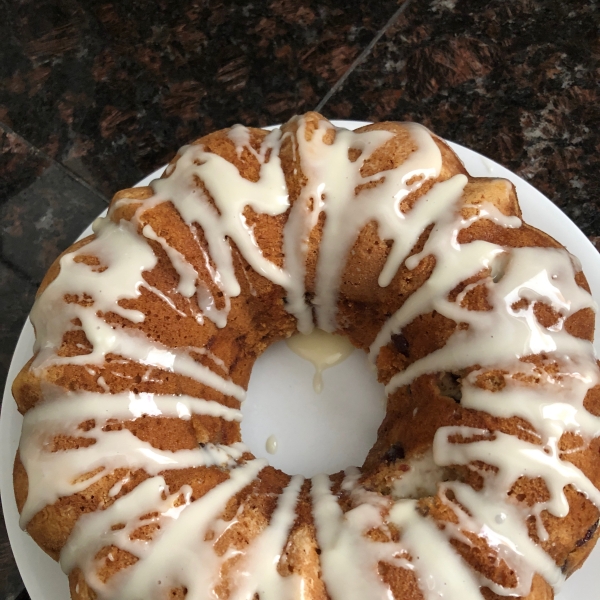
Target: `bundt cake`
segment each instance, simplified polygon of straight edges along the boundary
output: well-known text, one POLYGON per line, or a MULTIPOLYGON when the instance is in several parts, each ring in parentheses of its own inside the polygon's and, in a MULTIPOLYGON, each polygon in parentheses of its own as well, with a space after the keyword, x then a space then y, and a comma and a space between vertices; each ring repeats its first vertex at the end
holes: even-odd
POLYGON ((595 306, 577 260, 549 236, 523 222, 513 186, 507 180, 470 177, 451 148, 425 128, 414 123, 379 123, 353 131, 337 128, 317 113, 308 113, 271 132, 237 126, 211 134, 181 149, 162 176, 148 187, 119 191, 91 236, 75 244, 56 261, 43 281, 31 317, 37 336, 35 354, 16 379, 12 390, 25 421, 14 469, 14 488, 22 526, 68 575, 72 598, 265 600, 494 599, 506 596, 544 600, 581 564, 597 540, 600 499, 600 386, 592 343, 595 306), (387 391, 387 413, 363 467, 308 479, 278 471, 244 447, 240 432, 240 407, 255 359, 272 343, 315 327, 344 336, 367 353, 387 391))

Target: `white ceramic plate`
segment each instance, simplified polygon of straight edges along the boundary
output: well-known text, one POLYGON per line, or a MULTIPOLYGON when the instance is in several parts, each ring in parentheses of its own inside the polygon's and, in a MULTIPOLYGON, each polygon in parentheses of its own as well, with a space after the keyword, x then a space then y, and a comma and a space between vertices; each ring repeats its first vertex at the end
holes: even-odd
MULTIPOLYGON (((0 492, 8 533, 17 564, 32 600, 67 600, 69 596, 67 579, 60 569, 18 526, 18 515, 12 488, 12 466, 20 435, 22 418, 16 409, 10 390, 14 377, 31 356, 34 339, 32 326, 27 322, 23 329, 13 357, 4 394, 0 424, 0 492)), ((254 406, 266 399, 263 409, 268 414, 282 392, 288 393, 292 387, 297 395, 294 401, 309 404, 329 402, 328 392, 343 389, 359 390, 346 402, 345 412, 352 415, 357 397, 383 393, 368 374, 359 353, 355 353, 347 361, 325 373, 325 393, 319 397, 312 393, 310 387, 310 368, 300 359, 295 359, 285 346, 278 346, 258 362, 254 370, 246 406, 254 406), (299 377, 303 384, 289 384, 280 369, 292 369, 288 376, 299 377), (263 367, 269 360, 280 361, 275 369, 263 367), (350 386, 348 381, 359 381, 350 386)), ((525 220, 554 237, 580 259, 595 298, 600 298, 600 255, 579 229, 548 199, 529 184, 500 165, 475 152, 455 144, 451 144, 473 176, 506 177, 516 185, 525 220)), ((296 444, 290 437, 294 432, 301 438, 313 433, 314 424, 310 418, 310 412, 299 407, 292 419, 286 419, 294 425, 286 431, 279 415, 275 414, 272 421, 254 420, 251 431, 244 431, 244 439, 256 453, 264 455, 264 442, 269 435, 276 432, 281 448, 271 460, 272 464, 292 472, 304 471, 309 475, 321 469, 330 472, 335 470, 323 457, 329 453, 321 451, 306 457, 301 464, 295 464, 293 452, 286 452, 296 444)), ((558 595, 556 600, 596 600, 600 566, 600 549, 596 549, 584 567, 569 580, 558 595)), ((349 458, 348 464, 359 462, 374 440, 373 424, 360 432, 358 458, 349 458)), ((383 413, 380 405, 369 415, 376 429, 383 413)), ((136 185, 146 185, 164 171, 160 168, 136 185)), ((334 123, 354 129, 367 123, 347 121, 334 123)), ((346 436, 347 452, 357 445, 357 437, 346 436)), ((597 316, 596 352, 600 353, 599 316, 597 316)), ((254 418, 251 410, 243 409, 248 421, 254 418)), ((90 227, 81 236, 92 232, 90 227)))

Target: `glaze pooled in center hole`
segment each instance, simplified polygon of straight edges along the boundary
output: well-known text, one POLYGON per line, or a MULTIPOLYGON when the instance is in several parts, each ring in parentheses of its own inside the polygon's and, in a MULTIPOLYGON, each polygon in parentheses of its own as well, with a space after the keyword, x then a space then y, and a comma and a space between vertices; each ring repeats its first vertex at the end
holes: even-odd
POLYGON ((350 342, 346 338, 326 332, 315 327, 310 334, 298 334, 291 337, 286 340, 287 345, 291 350, 302 358, 312 363, 315 368, 315 374, 313 380, 313 387, 316 393, 321 393, 323 389, 323 379, 322 374, 325 369, 335 366, 345 360, 355 349, 350 342))

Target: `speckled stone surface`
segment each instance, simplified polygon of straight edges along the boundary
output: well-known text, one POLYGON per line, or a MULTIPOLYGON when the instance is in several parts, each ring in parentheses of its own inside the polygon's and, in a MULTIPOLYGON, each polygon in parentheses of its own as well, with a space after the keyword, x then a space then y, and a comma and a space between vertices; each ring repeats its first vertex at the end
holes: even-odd
POLYGON ((327 113, 335 117, 377 120, 413 120, 423 122, 438 134, 491 157, 527 180, 551 199, 597 244, 600 231, 600 136, 600 100, 598 82, 600 71, 600 10, 597 3, 580 1, 558 2, 545 0, 487 1, 435 0, 431 2, 414 2, 386 33, 367 58, 352 74, 343 88, 330 100, 327 113))
POLYGON ((8 18, 0 26, 0 33, 11 59, 0 66, 0 119, 37 146, 107 195, 137 180, 170 158, 175 148, 204 133, 240 122, 257 125, 281 122, 296 113, 312 109, 396 9, 395 0, 382 0, 374 12, 366 0, 351 3, 352 8, 336 1, 299 3, 289 0, 267 2, 193 2, 157 1, 150 14, 147 3, 128 0, 116 3, 38 0, 7 8, 8 18))
MULTIPOLYGON (((326 98, 321 110, 329 118, 416 120, 425 123, 440 135, 481 152, 520 174, 559 205, 600 249, 600 113, 597 82, 600 75, 600 7, 596 0, 406 0, 297 2, 290 0, 239 2, 157 0, 155 10, 139 0, 115 2, 72 0, 0 1, 0 304, 1 310, 0 382, 4 383, 13 350, 43 274, 55 258, 106 205, 110 196, 165 163, 180 145, 208 131, 238 122, 260 125, 284 121, 293 114, 316 108, 326 98)), ((26 598, 4 530, 0 527, 0 599, 26 598)))

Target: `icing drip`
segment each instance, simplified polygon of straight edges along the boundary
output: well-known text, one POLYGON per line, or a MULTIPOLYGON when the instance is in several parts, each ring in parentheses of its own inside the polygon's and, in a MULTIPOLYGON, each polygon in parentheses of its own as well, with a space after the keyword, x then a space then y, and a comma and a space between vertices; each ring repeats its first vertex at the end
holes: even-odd
MULTIPOLYGON (((526 527, 521 526, 527 517, 526 512, 506 502, 499 502, 497 497, 484 493, 483 498, 469 486, 456 482, 444 485, 441 492, 452 491, 459 505, 453 502, 450 507, 459 519, 458 524, 447 523, 448 532, 455 538, 469 545, 473 543, 461 532, 465 531, 476 532, 485 537, 491 547, 496 549, 499 557, 515 572, 519 574, 517 586, 510 591, 515 595, 525 595, 529 592, 534 574, 539 573, 556 588, 564 581, 564 577, 554 561, 532 540, 526 527)), ((494 582, 480 575, 480 583, 501 595, 506 595, 506 591, 494 582)))
POLYGON ((243 399, 245 392, 240 386, 224 379, 192 358, 182 349, 175 350, 162 346, 158 341, 151 341, 136 331, 108 324, 97 313, 114 313, 134 323, 144 322, 144 315, 140 311, 123 308, 118 301, 139 297, 139 288, 146 284, 141 274, 156 266, 156 257, 143 237, 138 235, 133 224, 125 221, 115 224, 107 218, 95 221, 96 238, 82 248, 61 258, 59 273, 36 302, 31 313, 31 319, 36 331, 36 356, 32 368, 40 370, 51 365, 76 364, 80 365, 103 364, 106 355, 112 353, 142 364, 154 366, 190 377, 224 394, 243 399), (58 353, 64 333, 78 329, 77 321, 92 346, 91 353, 62 358, 58 353), (66 295, 88 301, 92 304, 64 303, 66 295), (88 256, 97 257, 99 264, 87 264, 81 260, 88 256))
MULTIPOLYGON (((541 280, 551 287, 553 279, 564 281, 565 289, 574 294, 567 308, 550 294, 542 296, 545 302, 566 317, 593 305, 590 295, 575 284, 572 265, 566 252, 549 248, 514 248, 510 250, 511 258, 504 277, 496 283, 487 285, 489 303, 496 309, 492 311, 470 311, 447 299, 447 295, 454 286, 445 270, 451 267, 462 270, 462 274, 470 271, 447 258, 455 253, 448 251, 445 257, 436 254, 442 264, 440 270, 436 269, 428 282, 428 291, 436 295, 430 300, 426 300, 424 287, 417 291, 393 317, 396 331, 429 308, 458 322, 467 322, 470 328, 456 331, 443 348, 410 365, 407 369, 393 377, 385 390, 390 393, 424 373, 456 369, 475 364, 486 366, 506 362, 542 352, 557 352, 559 356, 579 356, 584 379, 593 386, 596 372, 593 348, 591 342, 573 337, 561 328, 554 331, 542 327, 534 317, 532 307, 525 309, 515 308, 515 302, 530 294, 530 286, 535 285, 534 280, 541 280), (420 301, 421 309, 416 309, 420 301)), ((464 253, 464 265, 471 265, 470 274, 478 273, 498 252, 498 247, 487 249, 487 242, 472 242, 464 253), (481 253, 475 258, 476 245, 481 253)), ((457 252, 462 254, 464 246, 457 252)))
POLYGON ((240 159, 245 148, 256 156, 256 153, 250 145, 250 136, 247 128, 240 124, 237 124, 232 127, 228 133, 228 137, 233 141, 236 147, 236 153, 240 159))
POLYGON ((158 242, 166 253, 179 277, 179 282, 177 288, 178 293, 187 298, 192 297, 196 292, 196 281, 198 277, 198 273, 182 254, 168 244, 166 240, 156 234, 150 225, 145 225, 142 231, 145 238, 158 242))
POLYGON ((311 362, 315 368, 315 375, 313 381, 314 392, 321 393, 323 389, 323 381, 322 374, 325 369, 335 366, 345 360, 354 350, 352 344, 344 337, 329 334, 319 329, 315 328, 310 334, 299 334, 287 339, 286 342, 289 348, 301 357, 311 362))
POLYGON ((271 454, 275 454, 276 451, 277 453, 277 439, 274 435, 270 435, 267 439, 267 442, 265 443, 265 447, 268 453, 271 454))
POLYGON ((416 502, 408 500, 403 500, 396 503, 390 513, 390 520, 402 530, 402 544, 412 557, 411 565, 415 572, 420 589, 426 600, 445 598, 450 599, 459 598, 467 600, 480 600, 481 596, 477 581, 461 559, 449 545, 447 539, 434 523, 419 515, 416 510, 416 502))
POLYGON ((304 300, 305 262, 308 236, 323 210, 327 216, 317 270, 317 286, 314 304, 317 308, 317 324, 325 331, 334 331, 336 292, 347 253, 362 227, 370 221, 378 222, 381 236, 394 241, 393 249, 380 278, 380 285, 387 285, 424 228, 434 220, 436 215, 426 207, 402 214, 398 205, 408 194, 416 190, 429 178, 438 177, 441 167, 441 153, 428 131, 418 124, 403 124, 417 144, 417 148, 399 168, 364 178, 359 172, 373 152, 394 135, 386 131, 371 131, 358 134, 339 128, 333 144, 324 143, 324 137, 330 128, 322 121, 309 143, 305 139, 305 122, 300 120, 296 140, 299 161, 308 181, 291 209, 284 231, 285 268, 280 268, 264 258, 243 215, 244 208, 249 207, 262 214, 277 215, 289 209, 287 189, 280 167, 278 152, 282 140, 280 132, 276 130, 267 135, 258 153, 249 144, 249 132, 238 125, 227 134, 236 145, 238 156, 247 148, 260 163, 260 178, 255 182, 244 179, 232 164, 196 144, 184 148, 169 178, 153 181, 154 198, 144 205, 144 210, 160 202, 171 201, 189 227, 198 222, 205 233, 216 268, 213 278, 227 298, 239 295, 240 288, 235 276, 228 238, 232 240, 255 270, 286 290, 288 298, 286 309, 298 318, 298 330, 308 334, 312 328, 310 310, 304 300), (202 179, 218 213, 195 184, 196 178, 202 179), (353 163, 348 156, 351 149, 362 151, 360 157, 353 163), (377 182, 376 189, 363 188, 355 198, 354 189, 377 182), (397 221, 407 221, 400 235, 397 221))
MULTIPOLYGON (((417 148, 400 167, 367 177, 361 175, 361 169, 376 149, 391 139, 392 133, 385 131, 373 131, 357 134, 344 130, 337 130, 334 142, 328 145, 323 140, 329 128, 322 124, 314 133, 310 145, 305 141, 303 127, 299 129, 298 141, 301 157, 309 157, 302 162, 303 171, 309 180, 306 194, 315 200, 314 205, 325 212, 326 218, 317 267, 315 304, 318 327, 330 333, 336 329, 335 319, 337 292, 343 267, 349 252, 360 231, 367 223, 374 221, 378 224, 380 236, 395 243, 380 277, 380 285, 387 285, 424 229, 436 216, 428 209, 411 211, 405 215, 399 209, 400 202, 410 193, 418 189, 426 179, 438 177, 441 167, 441 153, 427 130, 420 125, 404 124, 417 144, 417 148), (349 156, 349 149, 361 150, 361 154, 353 163, 349 156), (356 196, 355 189, 377 182, 376 187, 363 187, 356 196)), ((311 221, 316 222, 318 214, 311 221)), ((419 203, 419 207, 427 203, 419 203)))
POLYGON ((173 203, 188 226, 197 223, 202 227, 224 292, 231 298, 240 294, 240 287, 235 277, 230 244, 228 238, 232 240, 255 270, 277 284, 286 287, 290 278, 284 271, 263 257, 243 214, 246 206, 259 213, 274 216, 284 213, 289 207, 287 189, 278 154, 282 132, 275 130, 266 136, 258 156, 260 163, 260 174, 258 182, 252 182, 242 177, 236 167, 218 155, 205 151, 201 145, 189 145, 182 153, 173 172, 168 178, 155 180, 152 184, 155 194, 152 202, 144 205, 144 210, 162 202, 169 201, 173 203), (216 211, 195 183, 197 177, 202 180, 216 207, 216 211), (265 159, 269 152, 269 161, 265 159))
POLYGON ((386 558, 393 563, 399 563, 395 555, 400 554, 403 548, 397 547, 390 553, 386 544, 376 544, 365 538, 365 533, 382 525, 382 519, 379 505, 363 503, 344 514, 335 496, 331 491, 329 478, 324 475, 318 475, 312 478, 311 493, 317 540, 321 550, 321 566, 323 579, 332 598, 349 600, 369 598, 386 600, 390 597, 388 589, 383 583, 378 574, 378 562, 386 558))
POLYGON ((244 600, 253 598, 257 592, 265 600, 279 600, 283 598, 295 598, 300 596, 301 580, 296 576, 281 577, 277 571, 277 566, 291 529, 296 517, 295 509, 300 490, 304 480, 302 476, 295 476, 280 496, 277 507, 271 519, 271 524, 252 543, 246 554, 245 559, 237 571, 236 586, 232 598, 236 600, 244 600))
POLYGON ((438 483, 444 480, 445 476, 444 469, 440 467, 439 463, 434 460, 433 452, 429 449, 421 456, 412 458, 409 465, 410 469, 393 482, 392 497, 395 499, 416 499, 427 496, 433 496, 437 491, 438 483))
MULTIPOLYGON (((216 551, 217 541, 240 522, 242 509, 229 521, 223 519, 223 507, 257 478, 267 462, 245 461, 245 446, 209 444, 175 452, 156 449, 126 429, 106 427, 110 419, 123 421, 154 415, 191 419, 195 414, 239 422, 240 411, 197 397, 125 393, 113 394, 98 370, 107 354, 186 376, 221 393, 243 401, 244 390, 193 358, 203 354, 224 371, 226 364, 206 348, 168 348, 131 328, 109 325, 101 315, 114 314, 135 325, 144 322, 144 313, 123 306, 124 301, 139 298, 143 287, 180 316, 192 316, 201 325, 209 318, 219 328, 226 326, 232 299, 241 293, 233 265, 232 242, 255 271, 285 290, 287 310, 296 317, 298 330, 311 336, 296 336, 287 342, 297 353, 315 363, 317 387, 321 370, 343 359, 351 349, 325 346, 323 333, 337 330, 337 297, 348 254, 360 232, 369 223, 376 223, 379 236, 392 246, 379 276, 379 286, 389 286, 401 265, 414 270, 427 256, 436 259, 430 278, 390 316, 370 347, 370 360, 418 316, 434 311, 460 325, 443 347, 413 362, 387 385, 388 395, 426 374, 467 370, 460 383, 462 407, 504 419, 520 416, 534 441, 471 427, 441 427, 434 436, 433 450, 407 462, 410 470, 399 472, 386 496, 364 489, 359 470, 348 470, 336 494, 331 479, 319 474, 309 484, 321 570, 331 600, 389 599, 393 596, 380 572, 383 564, 412 572, 425 599, 481 598, 480 586, 502 596, 526 596, 537 572, 557 589, 564 577, 548 553, 532 541, 527 520, 534 517, 540 541, 548 540, 542 515, 567 516, 569 508, 564 488, 571 486, 600 508, 600 493, 584 473, 567 460, 558 443, 566 432, 580 436, 585 444, 600 436, 600 420, 584 408, 585 394, 600 381, 591 343, 568 334, 566 320, 580 310, 597 306, 574 279, 579 267, 562 248, 509 248, 481 240, 459 244, 459 234, 477 221, 488 220, 505 229, 521 228, 521 221, 484 202, 461 211, 468 178, 462 174, 432 185, 407 212, 400 211, 402 201, 442 171, 442 154, 430 132, 415 124, 402 125, 413 140, 415 151, 397 168, 364 177, 360 172, 371 156, 391 140, 394 134, 381 129, 355 134, 321 121, 308 140, 305 119, 293 121, 297 133, 267 133, 257 150, 244 126, 234 126, 227 133, 240 160, 250 155, 260 167, 257 181, 245 180, 235 166, 198 144, 183 148, 165 178, 152 183, 154 196, 145 201, 131 222, 100 219, 94 225, 95 239, 60 260, 60 274, 46 288, 31 311, 37 336, 34 372, 54 365, 83 365, 105 393, 48 391, 45 401, 26 412, 19 455, 29 477, 28 497, 20 517, 23 527, 45 506, 83 490, 119 468, 127 472, 107 493, 111 501, 78 521, 61 553, 61 564, 66 573, 78 566, 100 599, 162 599, 173 587, 187 588, 186 600, 223 597, 217 589, 220 575, 235 563, 229 580, 229 598, 250 600, 258 594, 261 600, 301 598, 305 583, 298 574, 283 577, 278 569, 296 519, 303 478, 294 476, 279 496, 271 520, 246 545, 216 551), (140 214, 164 202, 172 202, 201 251, 205 267, 225 301, 219 310, 210 289, 198 277, 197 265, 146 224, 140 234, 140 214), (451 540, 471 545, 473 535, 485 540, 517 578, 514 587, 504 587, 475 571, 454 550, 451 540), (264 256, 243 212, 247 208, 272 217, 287 213, 280 267, 264 256), (165 472, 190 467, 217 467, 226 479, 198 498, 190 488, 168 489, 165 472), (151 243, 163 250, 179 279, 173 292, 188 303, 186 313, 170 294, 154 288, 142 274, 157 266, 151 243), (544 478, 549 498, 526 507, 507 495, 520 477, 544 478), (306 302, 306 264, 309 234, 325 216, 312 303, 306 302), (306 178, 297 198, 291 203, 278 153, 289 135, 296 169, 306 178), (100 552, 111 545, 131 554, 136 560, 107 581, 98 576, 100 552), (434 494, 457 518, 442 524, 422 515, 419 498, 434 494), (64 333, 82 329, 91 347, 88 355, 60 356, 64 333), (481 474, 481 490, 449 478, 452 467, 461 466, 481 474), (474 311, 463 305, 468 293, 483 285, 490 310, 474 311), (502 373, 503 386, 493 392, 477 386, 489 366, 502 373), (536 305, 547 305, 557 317, 549 328, 536 318, 536 305), (55 437, 78 439, 80 448, 53 451, 55 437), (136 469, 149 476, 137 487, 120 496, 136 469), (431 230, 422 250, 407 258, 417 241, 427 228, 431 230), (456 285, 479 276, 453 299, 456 285), (150 525, 153 533, 145 538, 135 531, 150 525), (210 252, 205 252, 197 234, 202 230, 210 252), (529 361, 531 355, 543 356, 541 366, 529 361)), ((129 200, 116 202, 110 214, 129 200)))
POLYGON ((158 474, 166 468, 178 468, 233 464, 244 452, 244 445, 221 446, 209 444, 194 450, 162 451, 139 439, 127 429, 105 430, 105 426, 110 419, 130 419, 144 415, 162 415, 189 419, 192 413, 209 415, 230 420, 241 420, 241 413, 218 404, 186 396, 157 397, 149 394, 139 395, 129 393, 110 395, 87 393, 72 393, 39 405, 28 411, 24 417, 23 432, 19 449, 20 458, 29 476, 29 488, 26 502, 21 515, 21 526, 25 526, 36 513, 48 504, 52 504, 59 498, 80 492, 118 468, 142 469, 149 474, 158 474), (92 444, 70 450, 53 451, 54 437, 61 435, 83 440, 92 444), (94 426, 86 431, 78 427, 80 423, 94 420, 94 426))
MULTIPOLYGON (((219 559, 212 549, 212 542, 204 540, 211 525, 223 510, 223 506, 254 479, 265 465, 265 461, 256 460, 230 471, 230 477, 197 500, 192 501, 189 485, 163 500, 162 496, 166 487, 162 476, 148 480, 105 510, 86 515, 80 519, 69 541, 61 554, 61 565, 67 573, 73 566, 93 562, 99 548, 113 544, 140 558, 134 565, 118 575, 118 583, 110 580, 107 586, 96 577, 95 583, 103 595, 111 596, 116 592, 121 599, 135 599, 139 598, 158 599, 174 587, 185 586, 188 600, 204 599, 215 584, 214 578, 219 571, 219 559), (150 543, 132 538, 131 533, 146 521, 141 518, 150 512, 159 514, 160 533, 150 543), (126 528, 116 530, 111 526, 124 522, 129 524, 126 528), (184 504, 177 506, 180 494, 184 494, 184 504), (92 544, 87 538, 90 531, 94 533, 92 544), (173 548, 180 548, 183 552, 173 552, 173 548), (198 564, 203 564, 203 568, 198 570, 198 564)), ((96 571, 88 566, 87 573, 96 571)))

